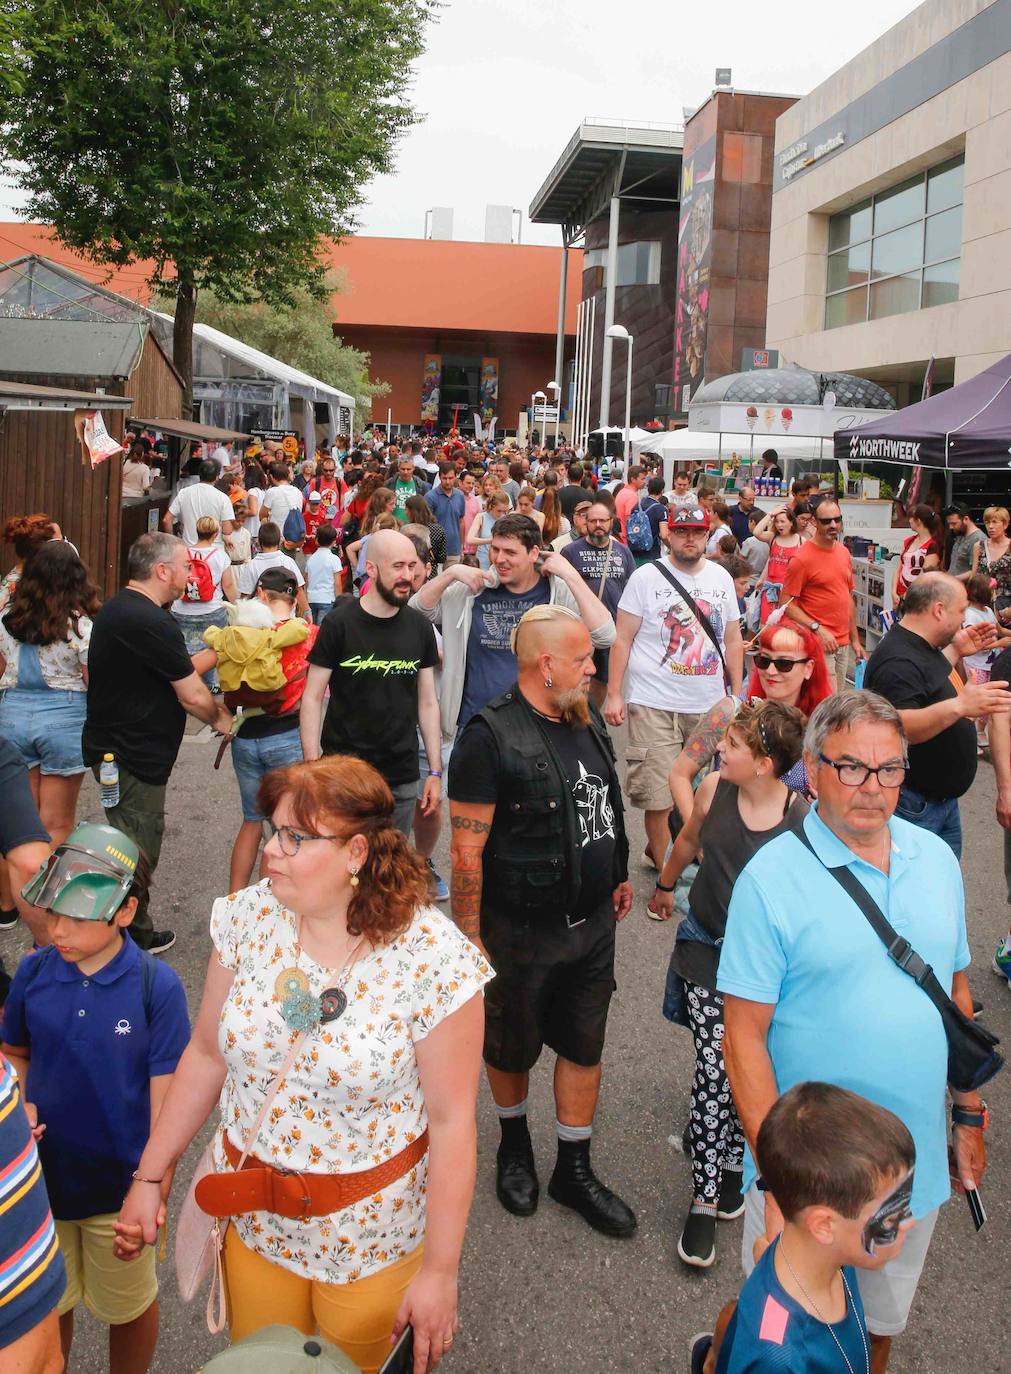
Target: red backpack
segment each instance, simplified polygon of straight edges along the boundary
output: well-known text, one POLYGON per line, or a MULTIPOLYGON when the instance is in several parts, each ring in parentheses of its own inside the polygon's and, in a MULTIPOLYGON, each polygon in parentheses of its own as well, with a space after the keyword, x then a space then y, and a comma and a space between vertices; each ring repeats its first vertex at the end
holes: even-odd
POLYGON ((206 558, 194 550, 190 550, 190 565, 187 581, 181 599, 188 602, 210 602, 214 598, 215 584, 212 572, 206 558))

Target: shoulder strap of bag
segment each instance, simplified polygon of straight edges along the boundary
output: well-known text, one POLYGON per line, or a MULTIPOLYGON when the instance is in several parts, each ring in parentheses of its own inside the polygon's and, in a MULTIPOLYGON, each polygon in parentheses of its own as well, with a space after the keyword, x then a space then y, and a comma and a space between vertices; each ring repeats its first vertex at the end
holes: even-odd
POLYGON ((898 934, 858 878, 845 866, 829 868, 817 855, 802 825, 795 832, 798 838, 847 893, 885 947, 889 957, 899 969, 913 979, 944 1016, 952 1009, 959 1010, 945 991, 933 971, 906 939, 898 934))
POLYGON ((722 667, 727 693, 731 694, 730 678, 723 650, 718 638, 709 619, 701 609, 687 590, 664 563, 661 558, 652 565, 674 587, 690 609, 716 650, 722 667))
POLYGON ((611 561, 612 546, 614 541, 613 537, 609 537, 605 556, 604 567, 597 594, 598 599, 602 601, 606 584, 609 576, 611 561))

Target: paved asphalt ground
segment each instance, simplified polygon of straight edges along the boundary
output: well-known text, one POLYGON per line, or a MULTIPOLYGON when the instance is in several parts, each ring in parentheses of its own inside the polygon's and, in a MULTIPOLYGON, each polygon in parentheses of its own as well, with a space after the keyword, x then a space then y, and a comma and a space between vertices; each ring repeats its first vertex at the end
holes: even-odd
MULTIPOLYGON (((690 1174, 676 1145, 685 1120, 692 1061, 690 1036, 664 1021, 659 1011, 674 927, 647 921, 644 914, 652 879, 640 860, 644 841, 639 812, 629 817, 636 905, 619 932, 618 993, 612 1005, 593 1157, 600 1176, 636 1208, 640 1228, 632 1241, 607 1240, 549 1199, 544 1190, 554 1154, 549 1058, 534 1072, 531 1121, 542 1181, 542 1202, 534 1218, 520 1220, 503 1212, 494 1195, 494 1156, 498 1133, 486 1086, 479 1096, 479 1175, 462 1265, 460 1331, 445 1374, 681 1374, 688 1337, 710 1326, 719 1307, 739 1289, 740 1222, 720 1224, 717 1264, 708 1271, 688 1271, 676 1257, 675 1245, 690 1196, 690 1174)), ((894 1345, 893 1374, 946 1374, 963 1369, 999 1371, 1011 1368, 1007 1291, 1011 1212, 1007 1190, 1011 1176, 1010 1071, 987 1089, 993 1117, 990 1164, 981 1192, 990 1218, 981 1235, 975 1236, 964 1200, 954 1198, 943 1210, 906 1335, 894 1345)), ((212 771, 216 747, 204 732, 187 735, 170 787, 167 835, 154 889, 155 924, 175 928, 180 939, 167 957, 183 978, 194 1014, 210 949, 207 924, 212 899, 226 890, 229 847, 239 819, 238 793, 229 764, 212 771)), ((974 994, 986 1003, 986 1021, 1011 1047, 1011 992, 990 970, 990 955, 1008 919, 991 768, 985 764, 961 808, 967 841, 964 861, 974 994)), ((192 1374, 222 1343, 206 1333, 202 1302, 181 1306, 170 1261, 162 1267, 162 1332, 153 1368, 157 1374, 192 1374)), ((72 1366, 77 1374, 98 1374, 107 1367, 104 1332, 80 1309, 72 1366)), ((14 963, 25 940, 19 931, 0 936, 0 951, 14 963)), ((81 812, 99 820, 97 792, 89 776, 81 812)), ((185 1182, 198 1154, 195 1146, 180 1168, 185 1182)), ((449 874, 445 841, 437 852, 440 870, 449 874)))

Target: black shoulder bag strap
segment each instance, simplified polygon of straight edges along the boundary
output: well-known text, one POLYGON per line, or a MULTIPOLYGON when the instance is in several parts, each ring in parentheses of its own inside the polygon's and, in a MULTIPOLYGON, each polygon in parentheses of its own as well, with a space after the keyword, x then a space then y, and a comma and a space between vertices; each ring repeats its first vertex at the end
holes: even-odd
POLYGON ((817 855, 802 825, 794 831, 798 838, 847 893, 885 947, 889 958, 925 992, 941 1016, 948 1044, 948 1083, 958 1091, 973 1091, 996 1075, 1003 1066, 1005 1060, 994 1048, 1000 1041, 982 1026, 967 1017, 945 991, 933 971, 905 938, 899 935, 861 882, 846 866, 828 867, 817 855))
POLYGON ((676 590, 690 609, 716 650, 722 667, 727 695, 732 695, 729 674, 722 646, 709 619, 686 589, 660 559, 654 562, 652 566, 656 568, 676 590))

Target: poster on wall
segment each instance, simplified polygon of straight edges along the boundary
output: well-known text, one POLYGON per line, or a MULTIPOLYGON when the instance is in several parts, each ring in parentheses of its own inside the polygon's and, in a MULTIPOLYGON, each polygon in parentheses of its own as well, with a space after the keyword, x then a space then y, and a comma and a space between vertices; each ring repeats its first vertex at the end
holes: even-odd
POLYGON ((497 414, 498 404, 499 370, 499 359, 486 357, 481 359, 481 366, 479 400, 480 415, 483 422, 487 423, 497 414))
POLYGON ((425 356, 421 396, 421 423, 433 427, 438 424, 440 402, 442 367, 441 355, 430 354, 425 356))
POLYGON ((678 238, 677 276, 672 401, 678 416, 686 416, 690 399, 704 380, 711 266, 716 140, 713 136, 683 161, 678 238))

